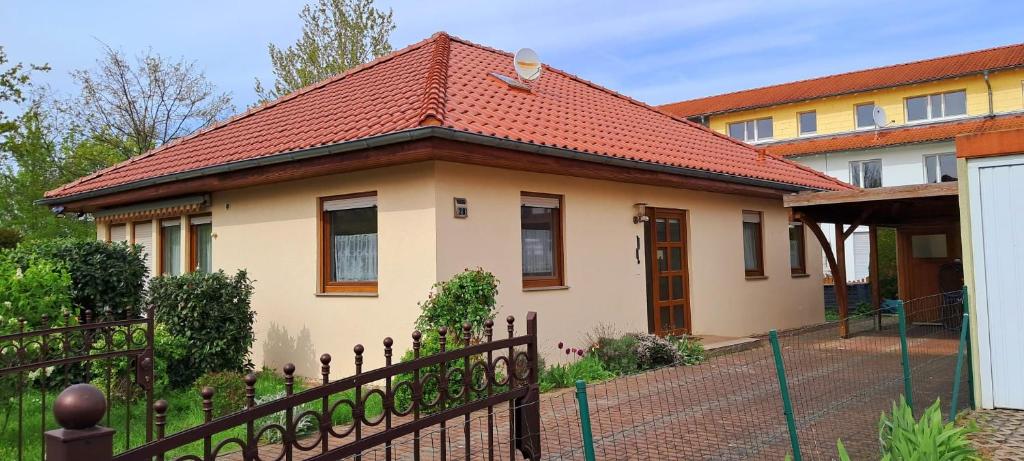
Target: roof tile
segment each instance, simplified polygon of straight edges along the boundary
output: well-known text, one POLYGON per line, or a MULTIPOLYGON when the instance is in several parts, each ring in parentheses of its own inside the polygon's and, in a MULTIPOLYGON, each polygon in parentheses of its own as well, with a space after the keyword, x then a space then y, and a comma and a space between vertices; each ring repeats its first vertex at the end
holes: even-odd
POLYGON ((488 75, 493 71, 514 76, 511 55, 439 33, 426 40, 256 108, 228 120, 46 193, 47 198, 60 198, 153 178, 417 128, 433 117, 445 128, 593 154, 819 189, 842 189, 850 186, 775 156, 762 154, 747 145, 548 66, 529 92, 512 88, 488 75))

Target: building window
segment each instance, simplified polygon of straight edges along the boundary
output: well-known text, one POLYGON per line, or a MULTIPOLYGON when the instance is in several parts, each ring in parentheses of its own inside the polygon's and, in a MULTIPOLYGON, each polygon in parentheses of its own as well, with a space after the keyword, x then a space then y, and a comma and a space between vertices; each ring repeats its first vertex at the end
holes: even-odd
POLYGON ((521 235, 523 288, 559 286, 564 285, 562 243, 562 196, 522 192, 521 197, 521 235))
POLYGON ((931 183, 957 181, 957 177, 956 157, 954 153, 948 153, 946 154, 940 154, 926 155, 924 158, 924 164, 926 172, 926 182, 931 183))
POLYGON ((133 235, 134 243, 142 247, 142 256, 145 263, 147 276, 151 275, 153 270, 152 265, 154 250, 154 243, 152 231, 152 221, 142 221, 133 223, 133 235))
POLYGON ((353 292, 376 293, 378 286, 378 218, 377 197, 375 192, 320 198, 321 220, 321 268, 322 292, 353 292))
POLYGON ((882 187, 882 166, 880 158, 875 160, 850 161, 850 181, 853 185, 865 188, 873 188, 882 187))
POLYGON ((856 128, 859 129, 874 128, 875 124, 873 114, 875 105, 872 101, 871 103, 865 103, 856 105, 855 108, 856 128))
POLYGON ((769 140, 773 137, 773 131, 772 118, 769 117, 760 119, 741 122, 731 123, 728 126, 729 136, 746 142, 755 142, 769 140))
POLYGON ((160 274, 176 276, 181 274, 181 228, 180 219, 170 219, 161 221, 160 258, 161 262, 160 274))
POLYGON ((799 113, 798 115, 799 135, 809 135, 817 132, 816 111, 813 111, 799 113))
POLYGON ((912 122, 945 118, 966 115, 966 94, 965 90, 957 91, 912 97, 905 100, 907 117, 908 122, 912 122))
POLYGON ((212 217, 208 215, 203 216, 194 216, 190 218, 190 270, 206 273, 212 273, 212 217))
POLYGON ((789 248, 791 271, 791 275, 806 275, 805 242, 805 234, 803 224, 799 222, 794 222, 789 224, 789 248))
POLYGON ((758 211, 745 211, 743 213, 743 242, 745 274, 749 277, 764 276, 762 229, 762 213, 758 211))
POLYGON ((127 241, 127 225, 122 223, 123 224, 113 224, 109 225, 108 230, 108 242, 123 242, 127 241))

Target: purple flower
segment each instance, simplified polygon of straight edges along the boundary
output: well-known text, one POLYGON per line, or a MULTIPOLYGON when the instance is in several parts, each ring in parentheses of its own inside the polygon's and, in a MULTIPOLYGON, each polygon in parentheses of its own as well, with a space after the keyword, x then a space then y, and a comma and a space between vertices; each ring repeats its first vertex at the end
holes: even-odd
POLYGON ((571 351, 568 349, 565 350, 566 355, 570 355, 571 351))
POLYGON ((578 356, 582 357, 584 355, 584 351, 583 350, 579 350, 577 351, 578 355, 578 356))
POLYGON ((564 346, 563 342, 558 342, 558 349, 562 350, 564 346))

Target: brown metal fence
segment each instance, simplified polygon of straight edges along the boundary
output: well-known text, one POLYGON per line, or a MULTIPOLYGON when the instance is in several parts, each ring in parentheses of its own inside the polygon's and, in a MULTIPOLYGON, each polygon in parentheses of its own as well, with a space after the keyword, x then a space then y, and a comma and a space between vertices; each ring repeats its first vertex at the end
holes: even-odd
POLYGON ((213 419, 215 389, 204 388, 201 393, 204 424, 169 435, 165 434, 168 403, 162 400, 155 403, 156 440, 114 456, 112 452, 113 430, 99 426, 99 418, 92 417, 103 410, 102 393, 91 387, 79 386, 66 389, 54 412, 64 428, 46 433, 51 461, 131 461, 156 460, 191 461, 233 460, 442 459, 519 459, 517 453, 530 460, 540 459, 538 395, 537 326, 536 314, 527 315, 526 335, 515 336, 514 318, 507 318, 507 338, 495 340, 492 321, 485 324, 483 341, 473 343, 469 324, 464 325, 460 336, 439 330, 440 353, 420 357, 421 333, 413 332, 414 360, 392 364, 391 338, 384 339, 385 367, 362 371, 364 347, 358 344, 354 349, 356 375, 330 380, 330 355, 322 355, 322 384, 298 393, 294 392, 294 366, 284 366, 286 397, 256 405, 255 374, 245 377, 246 409, 213 419), (238 428, 244 429, 244 437, 224 435, 238 428), (367 410, 377 401, 382 411, 376 415, 367 410), (447 349, 448 342, 460 344, 461 348, 447 349), (307 434, 302 427, 312 427, 307 434))
POLYGON ((153 366, 153 318, 151 310, 145 318, 112 319, 107 313, 96 318, 91 310, 86 310, 80 320, 69 313, 57 319, 42 318, 43 323, 56 326, 52 328, 26 331, 24 321, 19 322, 21 332, 0 336, 0 393, 6 402, 3 409, 3 424, 0 428, 0 459, 41 460, 46 458, 44 432, 58 426, 49 415, 57 392, 73 384, 100 380, 111 403, 103 414, 105 426, 124 428, 118 442, 128 449, 132 439, 132 408, 145 414, 145 441, 152 440, 153 366))

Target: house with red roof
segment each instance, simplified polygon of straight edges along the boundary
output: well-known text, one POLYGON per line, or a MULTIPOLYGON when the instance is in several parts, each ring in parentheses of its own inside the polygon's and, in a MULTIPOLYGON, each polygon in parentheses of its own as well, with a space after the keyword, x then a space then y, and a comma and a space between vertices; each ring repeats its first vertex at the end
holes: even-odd
MULTIPOLYGON (((704 124, 715 131, 763 148, 768 152, 812 168, 830 176, 864 188, 914 185, 957 180, 955 140, 956 136, 1024 127, 1024 43, 1006 46, 838 74, 678 102, 659 107, 666 112, 704 124)), ((846 278, 850 281, 863 281, 870 272, 871 232, 865 227, 855 228, 845 248, 846 278)), ((960 261, 958 223, 951 223, 943 229, 921 229, 919 234, 950 242, 948 255, 926 262, 931 265, 960 261)), ((824 230, 835 249, 835 235, 829 224, 824 230)))
MULTIPOLYGON (((809 168, 651 107, 560 70, 544 66, 537 81, 517 82, 511 54, 440 34, 48 192, 41 202, 63 213, 89 213, 95 218, 98 239, 142 244, 154 275, 245 268, 256 282, 257 362, 270 366, 308 356, 304 351, 336 351, 410 329, 432 285, 465 269, 480 267, 498 276, 501 315, 537 310, 542 320, 540 344, 579 343, 600 324, 622 331, 739 336, 823 321, 820 258, 808 257, 803 228, 793 228, 781 197, 795 192, 851 189, 849 185, 809 168)), ((300 372, 316 374, 317 363, 297 363, 300 372)), ((398 350, 409 347, 409 338, 396 337, 398 350)))

